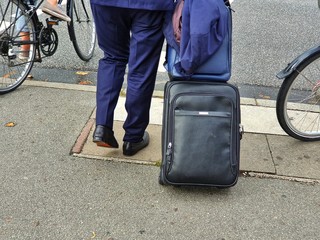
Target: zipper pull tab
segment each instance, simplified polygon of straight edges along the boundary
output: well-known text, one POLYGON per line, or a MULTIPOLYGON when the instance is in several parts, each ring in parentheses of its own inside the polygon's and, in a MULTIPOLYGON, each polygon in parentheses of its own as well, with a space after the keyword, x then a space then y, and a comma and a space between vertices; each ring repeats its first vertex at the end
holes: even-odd
POLYGON ((172 151, 172 144, 173 143, 169 142, 167 148, 166 154, 168 162, 169 161, 170 163, 172 151))
POLYGON ((170 171, 172 163, 172 144, 173 143, 169 142, 167 147, 166 156, 166 161, 167 171, 170 171))
POLYGON ((172 144, 173 143, 169 142, 167 148, 166 155, 170 155, 172 151, 172 144))
POLYGON ((241 140, 243 136, 244 132, 244 126, 241 124, 239 124, 240 140, 241 140))

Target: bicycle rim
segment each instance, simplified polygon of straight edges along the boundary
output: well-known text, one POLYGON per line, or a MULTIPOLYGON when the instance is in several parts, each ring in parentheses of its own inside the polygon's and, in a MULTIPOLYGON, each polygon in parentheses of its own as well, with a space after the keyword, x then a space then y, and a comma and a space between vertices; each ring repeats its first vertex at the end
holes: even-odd
POLYGON ((84 61, 88 61, 92 58, 95 46, 96 40, 96 31, 91 9, 89 1, 85 0, 77 0, 72 2, 71 6, 69 8, 69 15, 71 19, 71 23, 68 25, 69 29, 69 33, 74 46, 76 52, 79 57, 84 61))
POLYGON ((284 81, 279 91, 277 102, 277 116, 280 124, 286 133, 295 138, 304 141, 311 141, 320 140, 320 53, 307 59, 297 67, 296 71, 287 78, 284 81))
POLYGON ((0 9, 0 83, 0 94, 4 94, 12 91, 21 85, 28 75, 32 68, 36 49, 36 39, 35 26, 34 22, 27 13, 26 7, 19 0, 10 0, 5 4, 1 4, 0 9))

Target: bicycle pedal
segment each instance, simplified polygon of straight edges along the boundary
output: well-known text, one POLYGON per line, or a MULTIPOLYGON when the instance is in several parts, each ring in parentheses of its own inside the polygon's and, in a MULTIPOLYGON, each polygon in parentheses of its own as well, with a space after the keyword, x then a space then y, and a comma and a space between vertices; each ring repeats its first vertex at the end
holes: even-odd
POLYGON ((51 18, 47 18, 46 21, 48 25, 58 25, 60 20, 60 19, 53 17, 49 17, 51 18))

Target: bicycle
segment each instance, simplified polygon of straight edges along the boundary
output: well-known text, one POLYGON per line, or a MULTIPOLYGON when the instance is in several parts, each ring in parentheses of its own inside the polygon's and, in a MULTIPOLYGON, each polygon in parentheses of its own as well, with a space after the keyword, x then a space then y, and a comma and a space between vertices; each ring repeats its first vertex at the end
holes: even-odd
MULTIPOLYGON (((32 5, 33 0, 27 4, 26 0, 7 0, 6 3, 0 3, 0 94, 8 93, 18 88, 25 81, 33 66, 34 62, 42 62, 42 58, 51 56, 56 52, 58 45, 58 35, 53 26, 58 25, 60 20, 53 17, 49 17, 45 19, 45 24, 39 20, 37 11, 44 0, 39 0, 38 6, 32 5), (28 52, 25 58, 21 58, 22 46, 28 46, 28 52), (28 40, 23 39, 25 32, 24 32, 27 27, 28 40), (24 21, 21 27, 21 21, 24 21)), ((84 61, 88 61, 92 58, 96 42, 96 34, 95 27, 89 3, 89 0, 67 0, 67 15, 72 19, 68 26, 68 31, 70 39, 79 58, 84 61), (85 38, 84 40, 80 41, 81 38, 85 38)), ((59 0, 57 4, 61 4, 63 0, 59 0)))
MULTIPOLYGON (((286 133, 292 137, 302 141, 315 141, 320 140, 320 46, 316 46, 306 51, 293 60, 289 65, 275 76, 280 79, 284 79, 277 96, 276 107, 277 118, 281 127, 286 133)), ((318 0, 318 5, 320 9, 320 0, 318 0)))

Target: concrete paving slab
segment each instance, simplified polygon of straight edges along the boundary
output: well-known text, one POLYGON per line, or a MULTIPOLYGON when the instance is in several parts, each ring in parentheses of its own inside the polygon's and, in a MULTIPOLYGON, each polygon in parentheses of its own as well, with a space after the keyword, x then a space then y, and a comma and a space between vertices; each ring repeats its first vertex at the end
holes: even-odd
POLYGON ((244 127, 245 132, 258 133, 265 134, 286 135, 286 134, 281 128, 277 120, 276 113, 276 109, 272 107, 267 107, 247 105, 241 105, 241 122, 244 127))
POLYGON ((262 134, 255 134, 245 133, 241 141, 240 156, 240 170, 245 171, 249 171, 274 174, 276 173, 275 168, 270 151, 267 140, 266 135, 262 134))
POLYGON ((114 130, 115 136, 118 141, 119 145, 118 149, 107 148, 103 147, 99 147, 94 143, 92 141, 92 137, 94 129, 94 124, 91 130, 81 152, 75 155, 84 157, 98 159, 116 161, 135 163, 147 164, 156 165, 160 163, 161 159, 161 148, 160 150, 161 142, 161 126, 159 125, 152 124, 148 126, 147 130, 150 136, 150 142, 147 148, 142 150, 133 156, 129 157, 124 156, 122 152, 122 140, 124 133, 122 126, 124 122, 118 121, 114 121, 114 130))
POLYGON ((297 177, 316 179, 320 179, 320 153, 319 142, 305 142, 299 141, 290 137, 284 136, 273 136, 269 135, 271 136, 267 136, 269 144, 273 157, 275 164, 277 176, 278 175, 290 176, 297 177))
MULTIPOLYGON (((162 124, 163 104, 163 100, 164 99, 160 98, 153 97, 152 100, 150 110, 150 124, 162 124)), ((119 98, 114 114, 114 120, 120 121, 124 121, 127 115, 125 108, 125 97, 119 97, 119 98)), ((96 115, 92 116, 95 117, 95 116, 96 115)))

